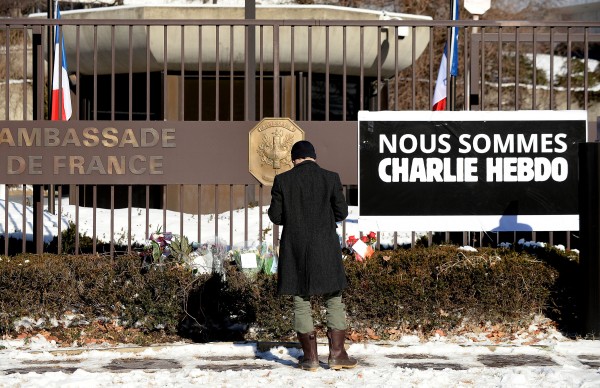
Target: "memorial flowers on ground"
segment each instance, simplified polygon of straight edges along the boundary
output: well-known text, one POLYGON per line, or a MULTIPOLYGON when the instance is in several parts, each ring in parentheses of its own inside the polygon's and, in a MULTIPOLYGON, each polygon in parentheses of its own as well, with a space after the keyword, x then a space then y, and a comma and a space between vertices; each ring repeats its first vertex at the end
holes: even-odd
POLYGON ((155 233, 150 234, 148 243, 140 254, 145 267, 163 268, 167 262, 188 267, 195 275, 217 272, 222 274, 223 262, 226 256, 227 248, 223 242, 217 239, 214 242, 206 243, 191 242, 187 237, 174 234, 170 232, 161 232, 161 227, 155 233))
POLYGON ((278 263, 277 258, 277 253, 272 246, 263 241, 257 241, 252 243, 248 243, 235 247, 229 251, 229 256, 243 272, 249 275, 254 275, 262 272, 268 274, 273 274, 277 272, 277 267, 278 263))
POLYGON ((375 232, 371 231, 371 232, 358 238, 351 234, 346 242, 347 246, 353 254, 356 260, 361 262, 369 258, 373 255, 374 251, 373 247, 377 240, 377 236, 375 232))

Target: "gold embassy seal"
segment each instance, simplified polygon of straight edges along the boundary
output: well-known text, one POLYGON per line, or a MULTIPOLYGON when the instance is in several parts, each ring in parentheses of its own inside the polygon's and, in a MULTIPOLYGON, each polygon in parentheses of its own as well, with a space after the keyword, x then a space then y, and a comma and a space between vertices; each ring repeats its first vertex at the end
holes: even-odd
POLYGON ((292 163, 290 154, 292 145, 296 142, 304 139, 304 131, 300 128, 289 118, 265 118, 256 125, 249 133, 249 172, 264 185, 271 186, 276 175, 292 168, 292 163))

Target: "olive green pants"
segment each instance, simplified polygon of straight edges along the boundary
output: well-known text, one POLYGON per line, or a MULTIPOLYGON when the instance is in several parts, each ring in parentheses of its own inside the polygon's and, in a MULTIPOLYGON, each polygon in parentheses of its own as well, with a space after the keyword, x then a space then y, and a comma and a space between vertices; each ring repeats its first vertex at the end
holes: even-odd
MULTIPOLYGON (((346 330, 346 315, 344 302, 342 302, 341 291, 336 292, 323 295, 326 309, 326 324, 329 329, 346 330)), ((310 298, 309 296, 294 296, 294 331, 301 333, 308 333, 314 331, 314 328, 310 298)))

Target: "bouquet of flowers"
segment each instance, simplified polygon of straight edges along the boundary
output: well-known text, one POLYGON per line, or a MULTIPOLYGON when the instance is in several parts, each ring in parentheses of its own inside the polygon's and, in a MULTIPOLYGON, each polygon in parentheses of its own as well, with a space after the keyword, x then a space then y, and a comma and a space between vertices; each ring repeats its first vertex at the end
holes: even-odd
POLYGON ((194 274, 205 274, 213 272, 222 274, 224 277, 223 264, 227 250, 225 243, 217 239, 214 243, 206 243, 200 244, 196 242, 192 243, 193 252, 191 254, 192 259, 190 265, 194 274))
POLYGON ((349 236, 348 240, 346 242, 347 245, 351 250, 354 254, 356 260, 361 262, 369 258, 373 255, 374 251, 373 245, 377 242, 377 237, 375 232, 371 231, 369 234, 361 236, 360 239, 357 238, 353 235, 349 236))
POLYGON ((268 274, 272 274, 277 272, 277 255, 272 246, 264 242, 255 242, 253 243, 246 243, 240 246, 234 247, 229 253, 231 260, 234 261, 243 272, 249 275, 254 275, 262 272, 268 274))
POLYGON ((170 232, 161 232, 161 228, 159 227, 156 232, 151 234, 148 239, 149 243, 140 254, 142 258, 144 266, 158 265, 163 266, 167 259, 171 254, 171 242, 173 238, 173 234, 170 232))

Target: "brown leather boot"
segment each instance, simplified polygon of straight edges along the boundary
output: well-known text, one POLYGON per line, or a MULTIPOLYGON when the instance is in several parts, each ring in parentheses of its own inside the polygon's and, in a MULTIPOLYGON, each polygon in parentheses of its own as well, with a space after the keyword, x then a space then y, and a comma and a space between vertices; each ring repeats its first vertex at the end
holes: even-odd
POLYGON ((301 344, 304 355, 299 361, 298 367, 304 370, 315 371, 318 369, 319 365, 317 350, 316 333, 314 331, 307 333, 297 333, 298 339, 301 344))
POLYGON ((329 329, 327 334, 329 345, 329 353, 328 364, 331 369, 338 370, 345 368, 354 368, 357 364, 357 360, 349 357, 344 346, 346 331, 342 330, 329 329))

